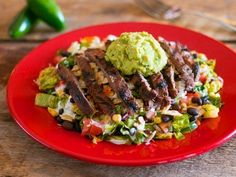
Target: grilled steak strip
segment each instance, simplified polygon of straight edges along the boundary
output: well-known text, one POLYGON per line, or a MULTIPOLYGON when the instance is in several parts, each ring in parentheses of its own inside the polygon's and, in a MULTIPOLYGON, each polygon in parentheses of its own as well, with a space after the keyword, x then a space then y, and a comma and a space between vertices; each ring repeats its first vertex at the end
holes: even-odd
POLYGON ((155 100, 157 96, 157 92, 153 89, 151 88, 149 83, 148 82, 144 77, 144 76, 139 73, 135 73, 132 78, 131 81, 133 83, 141 98, 144 102, 146 106, 154 106, 152 105, 153 103, 151 102, 155 100))
POLYGON ((176 46, 177 45, 170 45, 173 43, 168 43, 168 42, 164 40, 160 40, 160 44, 162 48, 166 51, 169 57, 169 62, 173 65, 175 69, 178 73, 179 74, 181 79, 183 79, 185 82, 185 88, 187 91, 191 91, 193 89, 194 85, 194 75, 191 68, 186 64, 181 54, 176 46))
POLYGON ((168 91, 168 87, 167 83, 163 77, 163 75, 159 72, 157 73, 156 73, 152 75, 151 74, 150 80, 152 88, 156 90, 157 94, 157 99, 156 99, 159 104, 161 105, 161 109, 162 109, 167 106, 171 104, 171 97, 170 99, 168 91))
POLYGON ((89 62, 83 54, 79 54, 81 55, 76 56, 76 61, 79 66, 80 66, 82 74, 84 80, 89 93, 93 99, 93 100, 101 111, 102 112, 105 114, 112 114, 115 107, 115 106, 110 98, 105 95, 101 86, 97 84, 95 78, 95 74, 89 63, 89 62))
POLYGON ((183 58, 185 63, 191 68, 194 76, 194 80, 197 81, 199 80, 200 72, 199 65, 198 63, 194 61, 193 57, 188 48, 188 47, 178 42, 177 41, 176 46, 177 50, 180 52, 183 58))
POLYGON ((101 68, 108 80, 111 87, 122 100, 127 107, 131 112, 135 112, 138 108, 137 103, 136 103, 131 91, 129 89, 127 84, 125 80, 120 74, 118 70, 109 63, 105 61, 104 56, 105 56, 105 52, 103 50, 99 49, 87 49, 85 52, 85 54, 88 58, 94 62, 101 68))
POLYGON ((170 65, 168 65, 164 68, 163 73, 164 77, 166 81, 167 81, 169 94, 171 98, 175 98, 178 94, 178 90, 176 88, 174 77, 174 71, 172 66, 170 65))
POLYGON ((93 114, 95 111, 94 109, 89 102, 83 93, 80 87, 79 86, 78 81, 77 79, 69 69, 61 65, 58 65, 58 67, 57 71, 62 80, 64 80, 69 91, 69 93, 72 97, 75 102, 79 108, 84 114, 89 115, 93 114))

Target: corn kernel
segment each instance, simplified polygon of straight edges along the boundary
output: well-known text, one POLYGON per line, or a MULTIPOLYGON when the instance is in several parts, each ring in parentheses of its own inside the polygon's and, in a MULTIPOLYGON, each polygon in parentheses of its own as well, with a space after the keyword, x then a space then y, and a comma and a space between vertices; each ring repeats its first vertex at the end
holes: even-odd
POLYGON ((57 109, 55 109, 48 107, 48 112, 54 117, 56 117, 58 114, 59 113, 55 110, 57 109))
POLYGON ((123 117, 119 114, 115 114, 112 116, 112 120, 116 122, 120 122, 122 118, 123 117))
POLYGON ((58 96, 62 96, 66 93, 61 89, 59 90, 57 90, 57 94, 58 96))
POLYGON ((153 120, 154 122, 154 123, 158 124, 162 122, 161 117, 157 116, 155 116, 153 120))

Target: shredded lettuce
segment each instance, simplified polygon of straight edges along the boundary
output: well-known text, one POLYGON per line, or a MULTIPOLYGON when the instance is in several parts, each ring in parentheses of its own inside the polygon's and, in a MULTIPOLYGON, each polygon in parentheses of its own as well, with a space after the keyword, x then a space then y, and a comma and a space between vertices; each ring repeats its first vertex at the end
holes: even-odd
POLYGON ((209 99, 210 102, 215 106, 219 108, 222 106, 221 97, 219 96, 210 96, 209 99))
POLYGON ((189 125, 189 127, 185 128, 180 132, 184 133, 188 133, 191 132, 197 128, 199 126, 194 122, 190 122, 189 125))
POLYGON ((184 139, 184 135, 180 132, 175 132, 174 135, 177 140, 181 140, 184 139))
POLYGON ((62 65, 66 67, 71 69, 75 64, 74 57, 72 56, 70 56, 66 58, 60 62, 60 65, 62 65))
POLYGON ((172 126, 173 124, 174 131, 178 132, 185 128, 189 127, 189 122, 190 124, 189 119, 189 115, 187 114, 182 115, 184 116, 176 116, 174 120, 172 126))
POLYGON ((214 71, 216 63, 216 61, 214 60, 209 60, 208 59, 207 64, 212 71, 214 71))
POLYGON ((176 134, 175 136, 179 137, 178 138, 183 136, 179 133, 186 133, 190 132, 194 130, 198 127, 196 123, 194 122, 190 122, 189 119, 190 118, 188 114, 183 114, 185 115, 176 117, 174 121, 173 120, 173 125, 174 131, 176 134))
POLYGON ((106 140, 114 144, 120 145, 125 144, 131 144, 131 143, 128 137, 122 136, 109 136, 106 140))
POLYGON ((130 117, 124 121, 124 123, 127 128, 131 128, 136 120, 137 119, 133 116, 131 117, 130 117))
POLYGON ((208 92, 205 86, 203 85, 197 85, 194 87, 194 91, 199 93, 201 96, 205 96, 208 95, 208 92))
POLYGON ((105 135, 109 135, 113 134, 116 130, 116 128, 117 128, 119 124, 117 123, 109 123, 111 124, 106 124, 105 127, 103 134, 105 135))

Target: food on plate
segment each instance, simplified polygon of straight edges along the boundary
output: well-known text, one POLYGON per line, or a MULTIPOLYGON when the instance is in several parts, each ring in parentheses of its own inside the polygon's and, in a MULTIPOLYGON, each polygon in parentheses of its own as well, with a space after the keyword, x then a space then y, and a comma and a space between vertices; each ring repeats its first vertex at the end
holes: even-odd
POLYGON ((183 139, 185 134, 193 131, 200 126, 201 122, 208 118, 217 118, 222 104, 220 90, 223 86, 223 80, 215 72, 216 60, 208 59, 204 54, 189 50, 186 46, 178 42, 168 41, 160 37, 156 39, 150 34, 146 32, 130 32, 128 33, 123 33, 118 37, 111 35, 102 40, 96 36, 88 36, 72 43, 70 47, 66 50, 60 50, 55 57, 50 65, 40 71, 39 76, 35 81, 39 88, 39 92, 35 98, 35 105, 47 108, 48 112, 54 117, 58 124, 68 130, 74 130, 92 139, 93 143, 97 143, 101 141, 108 141, 115 144, 139 144, 144 143, 148 144, 152 141, 162 139, 170 139, 174 137, 179 140, 183 139))
POLYGON ((120 37, 116 41, 112 42, 107 50, 105 59, 110 62, 119 70, 126 75, 130 75, 134 74, 138 72, 145 76, 149 76, 150 75, 158 72, 162 70, 167 63, 167 56, 165 52, 151 34, 149 34, 146 32, 133 32, 129 33, 122 33, 120 37))

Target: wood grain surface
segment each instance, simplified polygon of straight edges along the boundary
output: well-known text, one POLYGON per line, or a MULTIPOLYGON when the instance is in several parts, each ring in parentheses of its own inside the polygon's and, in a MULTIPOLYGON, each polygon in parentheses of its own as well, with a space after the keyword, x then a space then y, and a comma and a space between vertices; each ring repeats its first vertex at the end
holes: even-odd
MULTIPOLYGON (((142 177, 170 177, 174 176, 179 177, 187 176, 196 177, 236 177, 236 139, 235 137, 220 147, 205 154, 182 161, 155 166, 139 167, 119 167, 93 164, 66 157, 51 150, 46 148, 33 140, 18 127, 11 117, 8 110, 5 98, 6 96, 6 86, 10 73, 17 63, 31 50, 43 41, 59 34, 54 31, 42 23, 30 34, 25 38, 18 41, 14 41, 9 38, 7 34, 7 29, 12 19, 15 15, 25 4, 24 0, 10 0, 6 1, 0 1, 0 98, 0 177, 32 177, 48 177, 52 176, 65 177, 71 177, 75 176, 82 177, 142 177)), ((67 31, 94 24, 119 21, 148 21, 156 22, 157 20, 152 18, 147 15, 136 6, 132 0, 96 0, 58 0, 66 17, 68 26, 67 31)), ((236 50, 236 33, 227 30, 220 25, 198 17, 183 16, 182 18, 173 22, 164 22, 165 23, 171 23, 190 28, 206 34, 224 42, 230 47, 236 50)), ((185 0, 180 4, 178 0, 167 0, 166 2, 172 4, 177 4, 182 7, 204 12, 208 12, 221 17, 225 16, 227 13, 236 11, 236 0, 208 0, 204 1, 200 0, 192 1, 185 0), (227 2, 231 4, 227 10, 227 2)), ((159 23, 164 21, 158 19, 159 23)))

